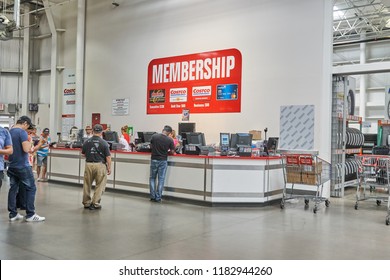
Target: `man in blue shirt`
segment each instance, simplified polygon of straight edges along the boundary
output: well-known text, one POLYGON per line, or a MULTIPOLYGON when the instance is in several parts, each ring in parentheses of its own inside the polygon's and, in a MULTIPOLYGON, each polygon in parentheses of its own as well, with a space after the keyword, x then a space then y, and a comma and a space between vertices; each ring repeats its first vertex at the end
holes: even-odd
POLYGON ((36 214, 35 209, 35 201, 36 187, 31 165, 30 164, 28 158, 28 154, 32 152, 31 143, 28 139, 27 130, 33 127, 31 120, 28 116, 21 116, 17 121, 13 128, 10 130, 13 146, 13 154, 9 156, 9 165, 7 173, 10 178, 10 187, 8 195, 8 202, 9 220, 12 221, 23 219, 23 216, 17 212, 16 198, 20 185, 25 191, 26 213, 26 222, 37 222, 44 221, 46 217, 42 217, 36 214))
POLYGON ((4 166, 5 168, 4 161, 4 155, 9 155, 13 153, 12 139, 8 131, 4 128, 0 126, 0 189, 2 185, 2 180, 4 177, 4 166))

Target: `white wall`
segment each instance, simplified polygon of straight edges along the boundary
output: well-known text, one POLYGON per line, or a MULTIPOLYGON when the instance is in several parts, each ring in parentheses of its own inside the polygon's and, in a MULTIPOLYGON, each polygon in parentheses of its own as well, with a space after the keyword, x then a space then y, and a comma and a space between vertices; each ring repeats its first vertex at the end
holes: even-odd
MULTIPOLYGON (((175 0, 146 1, 134 0, 132 1, 120 1, 120 6, 115 8, 110 1, 87 1, 86 31, 85 83, 84 123, 91 123, 91 113, 101 112, 101 122, 111 124, 113 130, 118 130, 124 124, 134 125, 135 131, 152 130, 161 131, 164 124, 170 124, 175 128, 181 119, 181 115, 146 115, 146 105, 147 67, 151 59, 233 48, 237 48, 242 54, 242 100, 241 113, 217 114, 191 114, 190 121, 197 123, 197 130, 206 133, 206 142, 211 143, 219 142, 219 132, 244 132, 254 129, 262 130, 268 126, 268 136, 279 136, 279 116, 280 106, 312 104, 316 107, 315 148, 329 153, 330 137, 331 25, 332 12, 331 5, 325 0, 216 0, 212 1, 192 0, 181 1, 175 0), (111 101, 116 98, 130 98, 130 114, 124 117, 111 115, 111 101)), ((62 16, 62 27, 67 30, 62 36, 64 47, 62 59, 66 68, 75 68, 75 41, 77 2, 65 6, 62 16)))
MULTIPOLYGON (((298 0, 260 1, 172 1, 124 1, 115 9, 110 3, 97 1, 87 1, 85 105, 85 123, 89 123, 91 114, 99 111, 102 115, 102 122, 111 124, 114 130, 127 123, 134 126, 135 130, 161 130, 164 124, 176 125, 180 121, 181 115, 146 115, 146 91, 147 67, 151 59, 157 58, 232 48, 240 49, 243 57, 242 100, 241 113, 219 114, 191 114, 191 121, 197 122, 197 130, 205 132, 207 143, 218 142, 219 131, 241 132, 268 127, 269 131, 268 136, 279 136, 279 109, 281 105, 302 104, 314 104, 316 108, 316 117, 321 118, 321 105, 319 96, 324 93, 322 88, 324 77, 323 47, 324 7, 323 1, 298 0), (130 97, 130 115, 125 117, 111 116, 111 99, 130 97)), ((69 67, 74 67, 74 62, 70 58, 69 67)), ((69 63, 65 60, 65 66, 69 63)))

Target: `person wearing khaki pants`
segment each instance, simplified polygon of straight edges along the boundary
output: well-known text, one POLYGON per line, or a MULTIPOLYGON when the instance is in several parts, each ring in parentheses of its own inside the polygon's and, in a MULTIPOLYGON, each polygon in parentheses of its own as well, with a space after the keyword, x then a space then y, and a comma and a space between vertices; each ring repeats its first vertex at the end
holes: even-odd
POLYGON ((100 201, 103 194, 105 190, 107 179, 107 169, 105 163, 96 162, 98 163, 92 162, 86 162, 85 167, 84 177, 83 200, 84 207, 91 209, 93 204, 95 209, 101 208, 100 201), (91 192, 92 184, 95 179, 96 184, 94 193, 91 199, 91 192))
POLYGON ((102 125, 98 124, 93 127, 93 136, 85 141, 82 147, 82 153, 86 158, 84 175, 83 194, 83 202, 84 208, 92 210, 101 209, 101 198, 106 186, 107 176, 111 174, 111 156, 108 143, 102 139, 102 134, 103 130, 102 125), (91 197, 92 182, 97 182, 93 196, 91 197))

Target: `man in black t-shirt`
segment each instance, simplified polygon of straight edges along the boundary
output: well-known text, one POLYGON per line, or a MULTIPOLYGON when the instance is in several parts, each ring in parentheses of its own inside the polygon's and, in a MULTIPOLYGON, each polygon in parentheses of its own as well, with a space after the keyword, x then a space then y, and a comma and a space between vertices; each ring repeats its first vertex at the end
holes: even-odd
POLYGON ((105 189, 107 180, 107 175, 111 175, 111 156, 108 143, 102 139, 103 128, 100 124, 96 124, 93 128, 93 136, 84 142, 82 149, 82 153, 86 158, 83 189, 83 202, 84 208, 89 208, 90 210, 101 209, 100 200, 101 202, 101 197, 105 189), (91 190, 93 181, 97 182, 96 183, 95 191, 91 199, 91 190))
POLYGON ((168 163, 167 162, 168 154, 174 154, 175 149, 173 139, 168 135, 173 132, 170 126, 166 125, 161 133, 155 134, 151 137, 151 155, 150 176, 149 180, 150 190, 150 201, 161 202, 162 195, 168 163), (156 179, 158 175, 158 184, 156 189, 156 179))

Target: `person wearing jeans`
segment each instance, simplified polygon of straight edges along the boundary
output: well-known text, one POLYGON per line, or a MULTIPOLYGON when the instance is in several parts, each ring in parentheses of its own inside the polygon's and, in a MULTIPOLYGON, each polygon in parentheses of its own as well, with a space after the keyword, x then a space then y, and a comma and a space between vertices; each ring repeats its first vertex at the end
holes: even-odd
POLYGON ((166 125, 161 133, 157 133, 152 136, 150 141, 151 149, 151 154, 150 175, 149 179, 150 193, 150 200, 156 202, 161 202, 165 179, 168 164, 167 159, 169 154, 175 154, 175 148, 173 140, 169 135, 172 133, 172 129, 170 126, 166 125), (156 180, 158 176, 158 183, 156 187, 156 180))
POLYGON ((8 194, 8 201, 9 221, 14 221, 23 219, 23 216, 17 212, 16 197, 19 191, 19 188, 24 188, 25 192, 26 214, 26 222, 37 222, 44 221, 46 217, 42 217, 36 214, 35 209, 35 201, 36 187, 31 165, 30 164, 28 158, 28 154, 32 152, 30 140, 28 142, 28 137, 27 130, 32 128, 34 126, 28 116, 21 116, 17 121, 13 128, 10 130, 13 146, 13 154, 9 156, 9 165, 7 173, 10 178, 10 188, 8 194))
POLYGON ((4 171, 5 167, 4 160, 4 155, 9 155, 13 153, 12 139, 7 129, 4 128, 0 126, 0 189, 2 185, 2 181, 4 177, 4 171))
MULTIPOLYGON (((8 197, 8 208, 10 220, 12 220, 12 217, 17 217, 17 214, 21 216, 17 211, 17 202, 16 197, 19 191, 23 188, 24 194, 23 200, 25 204, 23 208, 25 207, 26 215, 26 219, 35 215, 35 209, 34 200, 35 202, 36 189, 35 180, 33 174, 32 169, 29 165, 28 167, 19 168, 15 168, 9 167, 7 173, 10 178, 10 187, 8 197)), ((18 218, 16 219, 22 219, 18 218)))

